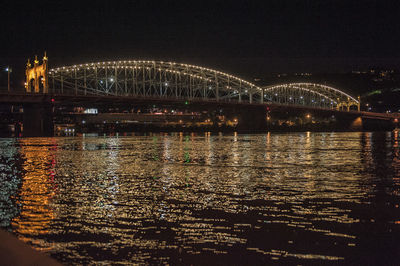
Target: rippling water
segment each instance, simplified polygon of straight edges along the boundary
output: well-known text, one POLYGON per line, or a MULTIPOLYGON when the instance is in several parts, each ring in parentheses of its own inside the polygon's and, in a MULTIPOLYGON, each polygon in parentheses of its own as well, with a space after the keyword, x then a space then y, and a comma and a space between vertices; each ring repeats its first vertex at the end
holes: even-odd
POLYGON ((272 262, 297 264, 346 263, 397 264, 400 257, 400 176, 399 131, 378 133, 271 133, 260 135, 161 134, 125 137, 0 139, 0 227, 13 232, 20 239, 66 264, 114 263, 179 264, 268 264, 272 262))

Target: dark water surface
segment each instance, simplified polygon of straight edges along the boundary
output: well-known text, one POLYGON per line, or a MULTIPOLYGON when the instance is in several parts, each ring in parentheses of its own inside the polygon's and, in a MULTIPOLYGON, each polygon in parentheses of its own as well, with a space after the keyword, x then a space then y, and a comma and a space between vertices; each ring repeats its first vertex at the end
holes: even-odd
POLYGON ((132 263, 161 264, 245 264, 250 265, 278 263, 285 264, 328 264, 332 263, 398 265, 400 257, 400 170, 399 131, 375 133, 271 133, 259 135, 218 135, 200 134, 187 136, 179 134, 121 137, 0 139, 0 227, 12 232, 20 239, 66 264, 132 263))

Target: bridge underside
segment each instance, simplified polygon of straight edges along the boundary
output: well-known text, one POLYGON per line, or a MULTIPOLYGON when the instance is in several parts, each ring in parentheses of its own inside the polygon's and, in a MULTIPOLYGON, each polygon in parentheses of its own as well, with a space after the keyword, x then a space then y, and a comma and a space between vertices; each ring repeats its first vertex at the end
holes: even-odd
POLYGON ((72 95, 42 94, 23 94, 19 95, 0 95, 0 102, 6 103, 14 109, 11 119, 5 117, 1 120, 13 123, 23 123, 24 136, 52 136, 52 128, 56 129, 61 125, 67 125, 75 128, 76 132, 89 132, 93 130, 97 130, 110 132, 115 131, 178 131, 194 130, 254 132, 261 132, 271 130, 298 131, 311 130, 329 131, 346 130, 377 130, 390 129, 398 124, 394 115, 369 113, 352 111, 343 111, 303 106, 294 106, 271 103, 242 103, 223 101, 218 102, 214 100, 206 101, 199 99, 186 100, 182 99, 169 99, 128 96, 72 95), (96 113, 86 112, 95 109, 96 113), (23 113, 17 111, 23 109, 23 113))

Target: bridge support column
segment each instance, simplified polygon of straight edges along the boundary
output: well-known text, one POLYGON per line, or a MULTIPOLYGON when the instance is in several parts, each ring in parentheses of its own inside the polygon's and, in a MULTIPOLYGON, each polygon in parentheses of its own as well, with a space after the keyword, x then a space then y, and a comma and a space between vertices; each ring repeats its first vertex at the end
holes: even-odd
POLYGON ((361 117, 357 117, 357 118, 353 120, 349 126, 349 129, 353 131, 362 131, 363 129, 363 119, 361 117))
POLYGON ((219 91, 218 82, 216 85, 216 92, 215 90, 216 96, 215 94, 216 98, 216 101, 219 101, 219 91))
POLYGON ((54 135, 54 131, 53 118, 52 108, 50 104, 27 104, 23 106, 24 111, 23 116, 23 137, 50 137, 54 135))
POLYGON ((249 102, 252 103, 253 102, 252 99, 252 95, 253 97, 252 93, 249 93, 249 102))
POLYGON ((367 118, 363 118, 362 121, 362 126, 363 130, 370 131, 391 131, 395 129, 396 127, 396 123, 393 123, 395 122, 390 120, 367 118))
POLYGON ((237 128, 239 131, 250 132, 256 132, 265 130, 267 127, 266 116, 267 118, 267 112, 265 107, 260 105, 256 105, 258 106, 249 106, 245 108, 240 108, 238 111, 236 108, 235 113, 237 114, 238 120, 238 124, 237 128))

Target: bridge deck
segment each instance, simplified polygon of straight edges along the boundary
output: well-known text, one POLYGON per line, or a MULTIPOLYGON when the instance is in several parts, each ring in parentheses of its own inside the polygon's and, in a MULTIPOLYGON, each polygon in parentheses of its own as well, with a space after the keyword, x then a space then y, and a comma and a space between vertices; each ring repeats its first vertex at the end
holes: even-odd
POLYGON ((0 93, 0 103, 16 104, 43 103, 51 103, 67 105, 82 104, 88 105, 98 103, 130 103, 134 104, 143 103, 168 104, 176 104, 183 105, 187 103, 192 105, 193 104, 199 107, 211 105, 226 106, 250 107, 251 106, 268 106, 271 110, 288 109, 298 110, 321 111, 344 114, 357 115, 363 118, 370 119, 389 120, 400 119, 400 113, 378 113, 361 111, 361 112, 352 110, 348 111, 341 111, 334 109, 296 105, 273 103, 261 103, 244 101, 240 102, 233 100, 226 99, 217 101, 212 99, 199 99, 171 98, 155 97, 133 96, 89 95, 73 95, 30 93, 0 93))

